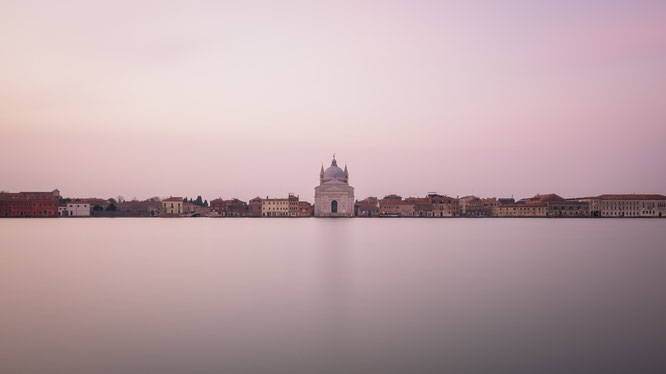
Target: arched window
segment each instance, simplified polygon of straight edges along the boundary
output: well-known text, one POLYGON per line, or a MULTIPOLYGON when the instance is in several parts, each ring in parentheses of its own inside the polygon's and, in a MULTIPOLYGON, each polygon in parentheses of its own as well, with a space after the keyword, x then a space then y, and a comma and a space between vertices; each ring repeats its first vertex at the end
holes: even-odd
POLYGON ((334 199, 331 203, 331 212, 333 213, 337 213, 338 211, 338 202, 335 200, 334 199))

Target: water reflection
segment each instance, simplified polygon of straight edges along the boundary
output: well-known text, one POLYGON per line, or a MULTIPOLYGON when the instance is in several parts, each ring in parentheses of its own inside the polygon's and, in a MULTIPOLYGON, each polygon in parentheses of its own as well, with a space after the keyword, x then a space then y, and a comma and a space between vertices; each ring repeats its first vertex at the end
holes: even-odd
POLYGON ((209 373, 283 373, 600 372, 623 371, 655 372, 666 366, 659 349, 666 344, 666 299, 661 286, 666 282, 666 252, 662 246, 666 220, 543 220, 275 219, 138 219, 18 220, 0 220, 3 243, 0 249, 0 373, 209 373))
POLYGON ((350 329, 349 320, 351 301, 351 289, 354 276, 349 252, 354 249, 354 244, 351 240, 350 225, 354 223, 351 219, 328 218, 317 219, 315 240, 318 244, 313 247, 316 255, 316 265, 319 285, 316 296, 319 309, 317 313, 320 319, 317 334, 323 349, 319 350, 323 354, 322 361, 330 365, 339 362, 344 361, 349 354, 345 349, 349 346, 345 339, 349 334, 350 329))

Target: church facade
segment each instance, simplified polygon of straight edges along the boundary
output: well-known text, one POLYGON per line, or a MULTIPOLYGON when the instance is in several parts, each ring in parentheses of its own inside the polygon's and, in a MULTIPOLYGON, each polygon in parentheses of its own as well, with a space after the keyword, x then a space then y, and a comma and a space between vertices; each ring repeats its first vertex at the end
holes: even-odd
POLYGON ((325 170, 322 165, 320 173, 320 185, 315 188, 315 210, 314 215, 320 217, 352 217, 354 214, 354 188, 349 185, 349 176, 347 166, 343 170, 337 166, 337 162, 334 155, 330 167, 325 170))

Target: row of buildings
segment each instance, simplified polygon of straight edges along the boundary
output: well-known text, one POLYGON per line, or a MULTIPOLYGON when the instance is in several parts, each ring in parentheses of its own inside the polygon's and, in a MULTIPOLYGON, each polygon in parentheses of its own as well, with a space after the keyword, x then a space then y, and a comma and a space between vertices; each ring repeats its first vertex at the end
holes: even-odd
POLYGON ((202 206, 194 204, 181 197, 171 197, 163 199, 153 199, 142 201, 116 201, 112 199, 90 198, 63 198, 57 189, 50 192, 22 192, 14 193, 0 192, 0 217, 85 217, 89 216, 106 217, 145 217, 168 216, 206 216, 229 217, 308 217, 313 215, 313 205, 306 201, 301 201, 297 195, 291 193, 285 198, 263 198, 257 197, 247 202, 235 198, 227 200, 220 198, 212 200, 209 206, 202 206))
POLYGON ((460 198, 455 198, 432 193, 423 198, 411 197, 404 199, 396 195, 389 195, 381 199, 370 197, 355 203, 355 216, 414 217, 548 217, 666 217, 666 196, 655 194, 608 194, 592 197, 574 198, 566 199, 554 194, 539 194, 533 197, 516 201, 512 198, 481 198, 474 196, 467 196, 460 198))
MULTIPOLYGON (((606 194, 592 197, 572 198, 563 198, 555 194, 541 194, 516 201, 512 198, 482 198, 474 196, 452 197, 429 192, 425 197, 410 197, 406 198, 393 194, 381 198, 371 197, 353 202, 353 216, 362 217, 666 217, 666 196, 655 194, 606 194)), ((228 217, 308 217, 317 215, 317 207, 306 201, 301 201, 297 195, 291 194, 284 198, 256 197, 246 202, 235 198, 226 200, 220 198, 212 200, 209 206, 202 206, 191 203, 181 197, 173 197, 140 201, 117 201, 113 199, 85 198, 64 199, 56 189, 50 192, 38 192, 0 193, 0 217, 79 217, 83 216, 116 217, 197 216, 228 217)))
POLYGON ((349 183, 348 167, 339 168, 334 154, 330 166, 325 171, 322 163, 319 178, 319 185, 315 187, 315 205, 301 201, 297 195, 291 194, 284 198, 257 197, 246 202, 236 199, 225 200, 220 197, 203 205, 200 197, 194 202, 181 197, 155 198, 144 201, 120 201, 91 198, 62 199, 59 191, 37 192, 0 193, 0 216, 11 217, 103 216, 110 217, 137 216, 207 216, 230 217, 350 217, 354 216, 365 217, 666 217, 666 196, 654 194, 609 194, 591 197, 565 199, 555 194, 538 195, 516 201, 512 198, 482 198, 474 196, 456 197, 430 193, 423 197, 409 197, 404 199, 397 195, 388 195, 381 199, 370 197, 360 201, 354 200, 354 189, 349 183))

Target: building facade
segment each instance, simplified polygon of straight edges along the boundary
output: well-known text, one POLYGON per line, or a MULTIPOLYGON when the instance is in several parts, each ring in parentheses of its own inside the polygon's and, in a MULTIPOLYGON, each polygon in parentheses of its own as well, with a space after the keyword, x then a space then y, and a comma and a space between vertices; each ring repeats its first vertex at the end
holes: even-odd
POLYGON ((379 215, 386 217, 411 217, 415 215, 415 205, 413 201, 403 200, 402 197, 394 194, 392 194, 384 197, 383 199, 379 200, 379 215))
POLYGON ((294 217, 298 217, 299 215, 299 196, 296 195, 292 193, 291 192, 288 196, 289 208, 289 216, 294 217))
POLYGON ((252 199, 251 199, 248 204, 248 216, 253 217, 261 217, 262 215, 262 200, 260 197, 256 197, 252 199))
POLYGON ((357 201, 354 205, 354 215, 357 216, 366 217, 379 216, 380 214, 379 200, 375 197, 369 197, 363 200, 357 201))
POLYGON ((324 170, 322 165, 320 173, 320 185, 315 188, 315 200, 314 204, 315 210, 315 216, 322 217, 352 217, 354 214, 354 188, 349 185, 349 176, 347 166, 343 170, 337 166, 337 162, 334 156, 330 167, 324 170))
POLYGON ((171 197, 162 201, 162 214, 167 215, 181 215, 183 212, 183 197, 171 197))
POLYGON ((267 198, 262 200, 262 217, 290 217, 290 202, 288 198, 267 198))
POLYGON ((655 194, 607 194, 598 196, 600 213, 600 217, 666 217, 666 196, 655 194))
POLYGON ((439 217, 451 217, 460 215, 460 206, 459 199, 434 193, 429 193, 426 198, 430 199, 432 216, 439 217))
POLYGON ((554 217, 590 217, 590 204, 587 202, 576 201, 570 200, 565 200, 563 201, 556 201, 548 203, 548 215, 554 217))
POLYGON ((162 204, 158 201, 147 200, 145 201, 128 201, 120 202, 116 204, 116 208, 117 216, 140 217, 149 217, 158 216, 160 212, 162 204))
POLYGON ((544 217, 548 216, 548 206, 544 203, 535 203, 533 204, 505 204, 496 206, 493 215, 499 217, 544 217))
POLYGON ((0 193, 0 216, 7 217, 57 217, 59 213, 60 192, 57 189, 50 192, 29 192, 7 193, 0 193))
POLYGON ((298 206, 298 216, 301 217, 310 217, 312 216, 314 212, 312 204, 306 201, 299 201, 298 206))
POLYGON ((76 199, 72 200, 59 208, 60 214, 61 216, 74 217, 82 217, 91 215, 91 207, 88 202, 82 201, 76 199))

